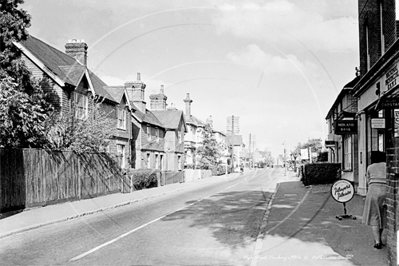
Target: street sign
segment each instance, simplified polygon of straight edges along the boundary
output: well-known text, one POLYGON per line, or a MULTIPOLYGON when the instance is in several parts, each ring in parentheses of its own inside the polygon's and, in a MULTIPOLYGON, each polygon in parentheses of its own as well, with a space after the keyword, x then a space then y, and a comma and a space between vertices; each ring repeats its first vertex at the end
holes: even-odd
POLYGON ((377 130, 377 128, 384 129, 385 127, 385 118, 372 118, 371 121, 371 126, 372 128, 376 128, 377 130))
POLYGON ((357 217, 347 214, 346 205, 347 202, 351 200, 354 196, 354 188, 351 182, 345 179, 340 179, 336 181, 335 181, 331 187, 331 194, 334 199, 338 202, 343 203, 344 210, 344 214, 342 215, 337 215, 336 218, 340 220, 344 218, 350 218, 355 220, 356 218, 357 217))
POLYGON ((339 135, 350 134, 357 134, 357 120, 337 120, 335 124, 335 134, 339 135))

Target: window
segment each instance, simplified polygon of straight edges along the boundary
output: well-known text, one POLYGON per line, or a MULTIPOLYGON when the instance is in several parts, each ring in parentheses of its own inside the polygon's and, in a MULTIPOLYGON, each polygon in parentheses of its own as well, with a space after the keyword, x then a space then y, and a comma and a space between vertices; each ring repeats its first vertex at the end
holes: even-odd
POLYGON ((118 161, 121 168, 125 168, 126 164, 126 158, 125 149, 125 145, 119 144, 117 144, 117 149, 118 161))
POLYGON ((160 155, 160 168, 158 169, 163 170, 163 155, 160 155))
POLYGON ((155 154, 155 168, 158 169, 159 169, 159 158, 158 154, 155 154))
POLYGON ((344 154, 344 158, 343 162, 344 170, 352 170, 352 136, 350 135, 344 135, 344 143, 343 148, 344 154))
POLYGON ((366 64, 367 70, 366 68, 367 72, 369 70, 371 66, 370 57, 370 53, 369 49, 370 51, 369 40, 369 28, 366 24, 365 31, 366 45, 367 61, 367 66, 366 64))
POLYGON ((182 132, 180 131, 178 131, 178 143, 180 144, 182 141, 182 132))
POLYGON ((148 153, 147 156, 147 168, 151 168, 150 155, 150 153, 148 153))
POLYGON ((74 95, 75 116, 78 119, 86 119, 88 116, 88 97, 85 95, 78 93, 75 92, 74 95))
POLYGON ((380 36, 381 40, 380 38, 381 44, 381 54, 382 56, 385 52, 385 41, 383 27, 383 4, 381 0, 379 7, 380 9, 380 30, 381 34, 380 36))
POLYGON ((159 130, 157 127, 155 130, 156 141, 159 142, 159 130))
POLYGON ((118 121, 117 124, 117 128, 126 130, 126 110, 121 108, 117 108, 117 117, 118 121))
POLYGON ((181 156, 178 156, 178 169, 179 171, 182 170, 181 163, 181 156))
POLYGON ((152 140, 151 139, 151 127, 148 125, 147 124, 146 131, 148 141, 152 140))

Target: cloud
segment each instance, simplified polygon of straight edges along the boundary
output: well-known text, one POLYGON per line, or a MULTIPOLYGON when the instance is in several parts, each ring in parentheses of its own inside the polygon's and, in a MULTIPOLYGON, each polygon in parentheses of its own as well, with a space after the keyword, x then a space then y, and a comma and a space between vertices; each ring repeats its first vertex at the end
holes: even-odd
POLYGON ((297 56, 290 54, 281 56, 269 54, 262 50, 258 45, 254 44, 250 44, 238 53, 231 52, 227 55, 227 59, 235 63, 244 65, 250 67, 254 68, 258 68, 268 73, 279 73, 290 74, 297 73, 312 72, 306 70, 311 69, 313 72, 316 67, 315 65, 309 62, 303 63, 298 60, 297 56))
POLYGON ((327 49, 345 51, 357 49, 358 44, 357 37, 358 33, 357 18, 352 16, 328 17, 329 1, 323 4, 317 5, 318 10, 306 8, 298 3, 292 3, 287 0, 273 0, 261 4, 253 3, 224 4, 219 6, 220 11, 220 15, 214 19, 214 23, 218 26, 218 30, 222 33, 230 32, 236 36, 263 40, 284 45, 292 45, 300 43, 313 50, 320 50, 327 49))

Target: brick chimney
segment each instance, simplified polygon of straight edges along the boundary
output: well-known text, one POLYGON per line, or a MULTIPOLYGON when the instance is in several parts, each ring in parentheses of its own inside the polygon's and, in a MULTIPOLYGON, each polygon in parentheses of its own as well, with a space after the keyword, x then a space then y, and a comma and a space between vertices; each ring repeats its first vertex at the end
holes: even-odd
POLYGON ((190 99, 189 92, 188 94, 187 92, 186 99, 184 99, 184 101, 186 105, 186 115, 187 117, 191 117, 191 103, 194 101, 190 99))
POLYGON ((88 47, 86 43, 85 43, 83 39, 79 40, 80 39, 71 39, 70 41, 69 39, 65 46, 65 53, 73 57, 81 63, 82 65, 87 66, 87 51, 88 47))
POLYGON ((146 87, 146 86, 141 80, 141 78, 140 73, 137 73, 137 81, 131 82, 126 82, 125 85, 130 102, 132 100, 135 105, 141 112, 145 113, 146 107, 146 103, 144 100, 144 91, 146 87))
POLYGON ((164 93, 164 87, 165 86, 161 85, 160 93, 159 94, 155 94, 155 93, 149 96, 150 100, 151 100, 150 105, 150 109, 153 110, 166 110, 167 105, 166 100, 167 100, 167 96, 164 93))

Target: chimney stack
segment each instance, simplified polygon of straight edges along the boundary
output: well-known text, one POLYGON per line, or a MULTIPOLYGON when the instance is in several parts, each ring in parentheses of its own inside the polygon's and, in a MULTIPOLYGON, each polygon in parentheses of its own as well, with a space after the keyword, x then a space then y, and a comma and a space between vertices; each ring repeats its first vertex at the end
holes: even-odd
POLYGON ((145 113, 146 107, 146 103, 144 100, 144 91, 146 87, 146 83, 145 85, 141 80, 141 78, 140 73, 137 73, 137 81, 133 82, 127 82, 125 83, 125 87, 127 91, 129 99, 132 101, 141 112, 145 113))
POLYGON ((166 100, 167 100, 167 96, 164 93, 164 87, 165 86, 161 85, 160 93, 159 94, 155 94, 155 93, 149 96, 150 100, 151 100, 150 107, 151 110, 166 110, 167 105, 166 100))
POLYGON ((186 99, 184 99, 184 101, 186 105, 186 115, 187 117, 191 117, 191 103, 194 101, 190 99, 189 92, 188 94, 187 92, 186 99))
POLYGON ((65 46, 65 53, 73 57, 81 63, 82 65, 87 66, 87 51, 88 47, 86 43, 85 43, 83 39, 79 40, 80 39, 71 39, 70 41, 69 39, 65 46))

